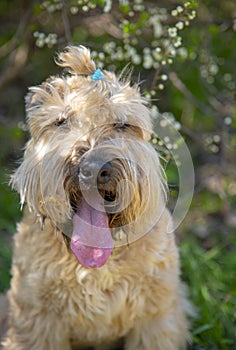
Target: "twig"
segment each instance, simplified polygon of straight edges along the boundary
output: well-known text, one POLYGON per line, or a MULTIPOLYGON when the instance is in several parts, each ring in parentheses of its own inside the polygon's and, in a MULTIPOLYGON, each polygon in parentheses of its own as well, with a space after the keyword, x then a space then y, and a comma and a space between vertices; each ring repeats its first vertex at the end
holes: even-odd
POLYGON ((157 68, 154 75, 151 86, 151 90, 153 90, 157 87, 156 86, 159 76, 160 72, 160 68, 157 68))
POLYGON ((67 43, 71 43, 72 41, 72 35, 71 31, 70 22, 68 16, 66 5, 65 1, 62 1, 63 5, 62 10, 62 16, 65 32, 65 36, 67 43))
POLYGON ((185 85, 174 72, 169 73, 169 77, 174 86, 181 92, 182 92, 185 97, 192 103, 202 112, 206 115, 213 119, 219 125, 222 127, 223 123, 223 121, 217 114, 213 112, 211 108, 210 108, 195 97, 188 89, 185 85))

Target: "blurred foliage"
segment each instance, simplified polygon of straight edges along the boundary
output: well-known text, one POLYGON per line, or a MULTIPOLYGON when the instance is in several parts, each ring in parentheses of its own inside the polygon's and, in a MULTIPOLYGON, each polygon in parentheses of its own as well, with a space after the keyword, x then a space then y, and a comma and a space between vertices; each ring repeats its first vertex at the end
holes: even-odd
MULTIPOLYGON (((1 35, 0 40, 0 63, 1 67, 0 82, 1 95, 0 106, 0 132, 1 142, 0 165, 0 211, 0 291, 6 290, 9 285, 9 270, 11 258, 11 236, 20 217, 18 198, 7 186, 9 177, 23 153, 22 149, 28 136, 24 113, 24 99, 28 86, 38 84, 50 74, 57 74, 59 70, 54 63, 55 52, 65 47, 68 43, 81 44, 90 47, 98 66, 119 71, 129 62, 134 68, 133 81, 141 81, 142 92, 153 101, 152 113, 162 113, 183 136, 191 152, 195 169, 196 182, 195 193, 190 210, 178 233, 181 245, 184 278, 190 288, 190 295, 198 310, 198 317, 193 322, 193 344, 191 349, 235 349, 236 309, 235 270, 236 232, 236 112, 235 101, 236 81, 235 76, 236 48, 236 4, 234 0, 219 1, 215 0, 184 1, 180 0, 159 1, 125 0, 114 1, 108 0, 49 0, 45 1, 17 0, 0 0, 1 35)), ((178 168, 171 160, 171 150, 175 145, 159 140, 157 128, 152 142, 165 154, 166 169, 172 197, 176 197, 178 193, 178 168)))
POLYGON ((183 243, 181 248, 184 276, 185 281, 191 286, 190 293, 190 298, 194 300, 197 313, 197 317, 195 321, 195 327, 192 333, 194 343, 201 346, 195 349, 235 349, 235 328, 236 306, 236 300, 235 296, 236 290, 236 278, 235 271, 236 267, 235 252, 232 248, 236 243, 235 237, 229 236, 223 243, 219 243, 218 239, 214 238, 215 245, 209 249, 204 249, 194 237, 183 243))

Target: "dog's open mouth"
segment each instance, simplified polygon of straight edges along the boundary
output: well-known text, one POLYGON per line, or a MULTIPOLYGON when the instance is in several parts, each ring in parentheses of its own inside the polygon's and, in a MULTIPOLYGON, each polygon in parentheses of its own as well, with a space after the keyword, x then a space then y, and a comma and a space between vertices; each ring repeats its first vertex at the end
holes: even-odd
POLYGON ((114 247, 114 244, 109 226, 108 219, 104 206, 101 200, 95 196, 90 194, 88 199, 83 198, 78 207, 73 219, 73 231, 70 244, 73 252, 82 265, 87 268, 98 268, 105 264, 109 257, 114 247))

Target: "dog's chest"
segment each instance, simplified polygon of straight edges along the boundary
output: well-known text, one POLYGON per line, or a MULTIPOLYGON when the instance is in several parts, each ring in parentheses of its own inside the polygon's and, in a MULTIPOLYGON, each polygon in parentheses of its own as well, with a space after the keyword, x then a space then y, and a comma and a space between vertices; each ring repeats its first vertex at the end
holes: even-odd
POLYGON ((104 268, 99 271, 81 271, 77 274, 78 282, 77 288, 71 293, 70 300, 68 300, 68 306, 69 318, 71 322, 70 326, 72 338, 87 342, 91 342, 104 339, 108 339, 112 340, 126 334, 132 326, 137 317, 141 316, 143 311, 145 302, 141 290, 142 283, 137 283, 137 278, 138 277, 126 272, 126 275, 121 275, 120 271, 116 271, 112 274, 104 268))

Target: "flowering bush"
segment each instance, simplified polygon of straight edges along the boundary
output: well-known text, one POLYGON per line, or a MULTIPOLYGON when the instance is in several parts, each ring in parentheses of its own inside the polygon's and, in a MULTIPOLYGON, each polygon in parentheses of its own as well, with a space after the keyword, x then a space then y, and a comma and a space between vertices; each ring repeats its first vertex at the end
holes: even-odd
MULTIPOLYGON (((74 1, 48 0, 41 3, 40 8, 40 16, 45 12, 51 14, 57 11, 64 11, 68 21, 71 16, 80 16, 84 14, 89 17, 90 23, 86 23, 88 31, 93 21, 95 26, 100 27, 104 21, 101 17, 107 14, 107 23, 115 27, 109 31, 109 38, 105 41, 101 40, 98 51, 94 48, 92 53, 100 68, 114 68, 114 64, 121 62, 121 66, 131 63, 138 70, 142 69, 147 70, 155 69, 155 74, 151 85, 152 89, 151 92, 152 96, 156 95, 156 89, 163 90, 164 85, 168 78, 168 66, 172 65, 176 55, 187 59, 187 50, 182 44, 182 39, 181 32, 184 28, 189 26, 191 21, 196 17, 196 5, 195 1, 185 1, 182 6, 178 5, 173 10, 162 7, 157 7, 154 1, 145 1, 141 0, 131 1, 125 0, 113 1, 109 0, 97 1, 93 1, 81 0, 76 2, 74 1)), ((53 32, 48 34, 39 31, 35 31, 36 44, 40 49, 46 45, 50 48, 61 42, 60 33, 53 32)), ((76 28, 70 28, 69 32, 70 36, 69 41, 73 41, 75 34, 76 28)), ((95 32, 91 33, 96 36, 95 32)))

